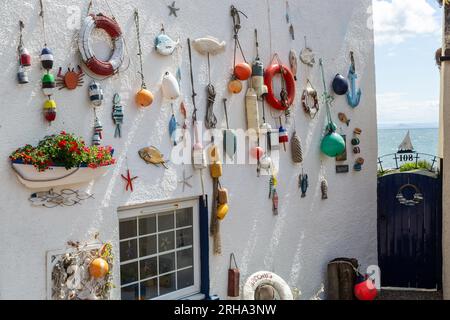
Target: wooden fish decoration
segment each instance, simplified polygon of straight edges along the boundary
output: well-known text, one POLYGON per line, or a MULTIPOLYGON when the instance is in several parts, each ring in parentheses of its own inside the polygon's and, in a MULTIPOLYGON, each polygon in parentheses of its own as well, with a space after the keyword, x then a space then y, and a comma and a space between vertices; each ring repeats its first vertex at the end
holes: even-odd
POLYGON ((289 61, 292 73, 293 73, 295 81, 297 81, 298 62, 296 50, 292 49, 291 49, 289 55, 289 61))
POLYGON ((164 168, 168 169, 167 165, 166 164, 167 160, 164 160, 164 156, 156 147, 150 146, 152 147, 147 147, 142 149, 138 152, 140 157, 148 164, 152 164, 156 166, 162 165, 164 168))
POLYGON ((156 37, 155 40, 155 51, 164 56, 168 56, 171 55, 180 44, 179 40, 175 41, 167 35, 164 33, 164 29, 163 29, 161 34, 156 37))
POLYGON ((339 120, 343 123, 345 123, 348 127, 351 121, 350 118, 349 120, 345 113, 339 113, 338 116, 339 120))
POLYGON ((210 54, 214 55, 225 51, 226 43, 225 41, 220 42, 219 40, 213 37, 209 36, 205 37, 196 39, 192 41, 192 45, 196 51, 197 51, 201 54, 205 55, 210 54))

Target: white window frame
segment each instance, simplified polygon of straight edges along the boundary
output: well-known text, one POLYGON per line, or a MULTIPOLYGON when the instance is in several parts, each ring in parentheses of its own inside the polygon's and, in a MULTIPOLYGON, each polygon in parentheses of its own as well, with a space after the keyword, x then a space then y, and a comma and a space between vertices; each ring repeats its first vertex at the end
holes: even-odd
MULTIPOLYGON (((173 300, 184 299, 190 296, 200 293, 201 278, 200 251, 200 236, 199 213, 199 207, 198 198, 193 199, 189 199, 174 201, 167 201, 144 205, 131 208, 119 208, 119 223, 123 220, 141 217, 154 215, 167 212, 193 208, 192 209, 193 219, 192 225, 193 231, 193 246, 192 244, 193 253, 194 285, 174 292, 151 299, 152 300, 173 300)), ((124 286, 129 286, 135 284, 139 284, 150 279, 161 276, 160 274, 154 277, 147 279, 140 279, 140 263, 138 263, 138 281, 130 283, 124 286)), ((139 257, 133 260, 129 260, 123 263, 120 260, 120 266, 135 261, 140 261, 149 257, 139 257)), ((137 241, 137 252, 139 256, 139 241, 137 241)), ((139 233, 134 237, 129 239, 139 239, 139 233)), ((177 230, 175 221, 173 230, 177 230)), ((168 251, 163 254, 170 253, 173 251, 168 251)), ((175 246, 173 253, 177 251, 175 246)), ((119 242, 125 240, 120 238, 119 242)), ((176 277, 177 268, 174 273, 176 277)), ((120 283, 120 290, 123 286, 120 283)), ((154 256, 159 256, 159 251, 158 253, 154 256)))

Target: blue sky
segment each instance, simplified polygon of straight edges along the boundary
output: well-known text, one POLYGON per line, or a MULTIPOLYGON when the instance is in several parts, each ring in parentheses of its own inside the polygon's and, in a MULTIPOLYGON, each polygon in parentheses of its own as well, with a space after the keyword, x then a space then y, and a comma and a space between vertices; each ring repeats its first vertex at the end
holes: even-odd
POLYGON ((376 62, 378 122, 380 126, 396 126, 400 124, 426 126, 437 126, 439 117, 439 71, 435 64, 434 56, 436 49, 441 46, 442 32, 441 22, 442 18, 442 11, 437 4, 437 0, 374 0, 374 17, 376 62))

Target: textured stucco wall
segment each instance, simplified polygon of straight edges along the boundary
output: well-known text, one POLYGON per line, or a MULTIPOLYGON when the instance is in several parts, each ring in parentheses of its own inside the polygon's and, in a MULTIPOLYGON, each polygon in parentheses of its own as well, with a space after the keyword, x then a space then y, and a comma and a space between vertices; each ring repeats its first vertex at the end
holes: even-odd
MULTIPOLYGON (((229 5, 234 4, 250 17, 242 22, 241 41, 249 59, 254 57, 253 31, 256 26, 259 31, 261 55, 267 65, 271 56, 270 47, 286 62, 289 51, 293 47, 299 52, 303 46, 303 36, 307 34, 309 45, 324 59, 327 77, 331 79, 338 71, 346 76, 349 63, 348 51, 354 50, 363 94, 361 106, 353 112, 342 96, 335 101, 333 113, 336 120, 338 112, 344 111, 352 120, 350 128, 342 127, 351 136, 352 127, 358 126, 363 129, 361 148, 366 162, 363 172, 335 175, 335 161, 320 154, 319 146, 325 122, 325 107, 314 121, 306 118, 297 101, 294 113, 298 132, 303 141, 305 156, 304 169, 311 179, 307 198, 301 200, 296 179, 301 169, 291 163, 289 152, 282 156, 279 178, 280 212, 278 218, 272 215, 271 202, 267 200, 268 178, 257 178, 255 166, 225 166, 222 182, 231 192, 231 212, 222 225, 223 257, 211 257, 211 292, 225 298, 229 252, 235 252, 240 266, 243 280, 255 271, 272 270, 301 291, 300 299, 325 298, 322 292, 326 275, 326 262, 340 256, 357 257, 364 267, 377 262, 376 231, 376 157, 377 153, 373 34, 366 24, 370 21, 370 0, 290 1, 290 14, 295 27, 296 41, 291 41, 285 19, 285 1, 269 1, 272 26, 272 42, 269 31, 267 1, 207 1, 176 1, 181 8, 178 19, 169 16, 165 1, 152 3, 142 0, 109 0, 111 6, 124 31, 133 62, 127 72, 103 82, 106 102, 99 112, 106 132, 104 143, 115 146, 118 164, 106 177, 82 188, 95 194, 95 199, 73 208, 49 209, 32 208, 27 199, 31 192, 18 183, 7 161, 8 154, 19 146, 29 143, 34 144, 45 135, 63 130, 81 135, 89 141, 92 135, 93 113, 87 98, 87 85, 73 92, 59 91, 54 98, 58 104, 58 120, 50 127, 44 122, 41 112, 44 99, 40 87, 41 72, 38 58, 43 42, 39 19, 39 0, 7 1, 0 3, 0 55, 2 66, 0 93, 3 109, 0 131, 0 172, 2 183, 0 197, 0 299, 44 299, 46 295, 46 251, 64 248, 67 240, 85 240, 92 231, 99 230, 103 239, 118 243, 118 207, 128 205, 201 194, 199 177, 194 178, 195 187, 183 193, 176 183, 183 170, 181 166, 172 166, 167 171, 144 164, 137 155, 137 149, 150 145, 160 146, 164 154, 171 154, 167 126, 171 112, 170 105, 162 101, 159 84, 162 74, 167 70, 176 71, 177 56, 162 58, 152 51, 153 42, 163 22, 169 35, 181 37, 183 45, 183 92, 191 110, 186 39, 212 35, 231 43, 232 33, 229 5), (156 98, 150 110, 140 110, 134 106, 133 96, 140 84, 137 74, 136 43, 133 16, 134 7, 138 7, 141 13, 146 81, 156 98), (18 19, 25 21, 25 42, 33 57, 33 67, 30 76, 31 84, 21 87, 15 83, 18 19), (121 92, 126 114, 123 139, 113 139, 113 125, 110 119, 112 94, 121 92), (126 193, 120 174, 126 171, 125 156, 133 172, 138 177, 133 194, 126 193), (322 201, 320 197, 320 178, 323 173, 329 181, 329 201, 322 201)), ((87 6, 86 1, 63 1, 47 0, 48 45, 55 51, 55 67, 79 64, 73 23, 79 21, 78 10, 85 14, 87 6)), ((228 44, 226 53, 212 59, 212 78, 218 92, 216 108, 220 126, 225 127, 222 102, 232 61, 232 46, 228 44)), ((205 112, 206 58, 194 53, 197 78, 198 103, 201 119, 205 112)), ((245 127, 244 94, 228 97, 232 127, 245 127)), ((321 94, 322 88, 318 65, 312 70, 300 64, 298 90, 302 89, 308 75, 321 94)), ((105 13, 109 13, 104 1, 95 1, 105 13)), ((205 175, 207 190, 211 190, 209 175, 205 175)), ((349 165, 353 165, 353 155, 349 153, 349 165)), ((119 280, 118 263, 114 277, 119 280)), ((118 298, 120 291, 115 289, 113 297, 118 298)))

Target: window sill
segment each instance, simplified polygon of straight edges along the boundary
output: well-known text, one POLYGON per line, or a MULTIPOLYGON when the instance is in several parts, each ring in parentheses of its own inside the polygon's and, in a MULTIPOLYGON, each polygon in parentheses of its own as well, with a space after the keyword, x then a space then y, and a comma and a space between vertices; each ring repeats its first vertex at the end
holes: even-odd
POLYGON ((205 298, 207 297, 203 294, 200 293, 196 294, 180 299, 181 300, 186 300, 199 301, 207 299, 205 298))

